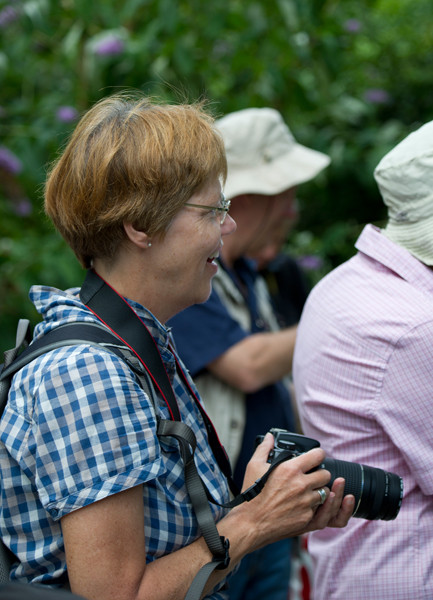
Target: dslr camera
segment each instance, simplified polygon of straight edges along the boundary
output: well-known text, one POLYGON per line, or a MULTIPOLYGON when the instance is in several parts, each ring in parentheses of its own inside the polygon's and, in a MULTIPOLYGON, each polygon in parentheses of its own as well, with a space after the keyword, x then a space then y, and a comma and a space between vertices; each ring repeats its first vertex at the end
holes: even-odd
MULTIPOLYGON (((322 464, 314 470, 319 468, 326 469, 331 473, 331 480, 327 485, 330 489, 335 479, 342 476, 345 480, 344 495, 352 494, 355 498, 355 509, 352 516, 372 520, 392 520, 396 518, 401 506, 403 495, 403 481, 398 475, 376 468, 361 464, 348 462, 327 457, 322 464)), ((286 461, 321 445, 318 441, 308 437, 277 428, 273 428, 269 431, 274 435, 274 447, 268 458, 268 463, 273 463, 283 452, 287 454, 286 461)), ((263 441, 264 435, 256 437, 256 446, 263 441)))

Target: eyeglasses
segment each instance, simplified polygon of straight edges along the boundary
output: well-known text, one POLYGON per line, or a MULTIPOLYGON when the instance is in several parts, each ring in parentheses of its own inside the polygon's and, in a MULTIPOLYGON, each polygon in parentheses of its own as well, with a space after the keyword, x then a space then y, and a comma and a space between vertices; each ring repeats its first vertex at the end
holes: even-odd
POLYGON ((212 211, 216 217, 216 213, 220 213, 220 224, 222 225, 225 220, 231 204, 231 201, 226 199, 225 195, 221 194, 220 202, 220 206, 210 206, 191 203, 185 203, 185 206, 197 208, 211 212, 212 211))

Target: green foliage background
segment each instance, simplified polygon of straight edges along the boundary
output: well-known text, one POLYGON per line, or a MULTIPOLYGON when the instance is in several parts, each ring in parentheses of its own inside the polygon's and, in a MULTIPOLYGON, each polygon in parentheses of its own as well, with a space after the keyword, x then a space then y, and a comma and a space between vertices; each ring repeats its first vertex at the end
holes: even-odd
POLYGON ((98 99, 119 89, 130 88, 173 101, 209 98, 216 116, 251 106, 272 106, 282 113, 299 142, 331 154, 332 164, 322 176, 301 188, 303 213, 297 230, 288 241, 288 248, 298 256, 313 254, 322 266, 311 273, 313 282, 353 253, 353 243, 365 222, 381 223, 385 214, 372 174, 377 161, 394 145, 423 122, 432 119, 433 9, 431 0, 220 0, 211 3, 198 0, 0 0, 0 149, 8 149, 20 162, 14 173, 0 160, 0 348, 11 347, 18 316, 36 317, 27 299, 28 289, 33 282, 64 287, 79 285, 83 274, 74 257, 44 217, 41 207, 46 169, 64 143, 75 122, 59 118, 58 108, 67 106, 81 113, 98 99), (115 51, 100 50, 108 38, 113 39, 115 51))

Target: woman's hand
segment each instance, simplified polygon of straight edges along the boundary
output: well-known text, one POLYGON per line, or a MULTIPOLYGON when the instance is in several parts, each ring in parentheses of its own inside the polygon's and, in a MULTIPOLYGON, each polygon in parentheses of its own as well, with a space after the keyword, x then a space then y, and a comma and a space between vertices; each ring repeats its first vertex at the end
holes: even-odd
POLYGON ((333 483, 331 491, 327 494, 327 498, 323 506, 319 506, 313 518, 308 527, 303 533, 327 527, 336 527, 341 528, 346 526, 353 512, 355 504, 355 499, 353 495, 348 495, 344 496, 345 479, 341 478, 337 478, 333 483))

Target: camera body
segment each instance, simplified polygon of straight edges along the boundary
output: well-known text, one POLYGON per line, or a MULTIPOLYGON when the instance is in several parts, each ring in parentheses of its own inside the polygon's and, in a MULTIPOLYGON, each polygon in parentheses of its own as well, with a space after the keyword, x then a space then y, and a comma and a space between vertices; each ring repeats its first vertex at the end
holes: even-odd
MULTIPOLYGON (((354 517, 363 518, 371 520, 392 520, 396 518, 400 509, 403 497, 403 481, 398 475, 384 471, 381 469, 357 463, 353 463, 330 458, 326 458, 318 468, 327 469, 331 474, 331 479, 327 486, 331 488, 335 479, 342 476, 345 480, 344 495, 351 494, 355 495, 355 509, 353 513, 354 517)), ((270 432, 274 437, 274 447, 268 457, 268 462, 272 464, 283 452, 287 454, 286 461, 321 445, 317 440, 279 428, 272 428, 270 432)), ((256 446, 263 441, 265 436, 261 435, 256 437, 256 446)))
MULTIPOLYGON (((292 456, 288 456, 287 460, 304 453, 316 447, 320 447, 320 443, 316 440, 302 435, 293 433, 283 429, 273 428, 269 431, 274 437, 274 447, 269 454, 267 462, 271 464, 279 457, 282 452, 290 452, 292 456)), ((264 437, 263 435, 256 437, 256 446, 263 441, 264 437)))

